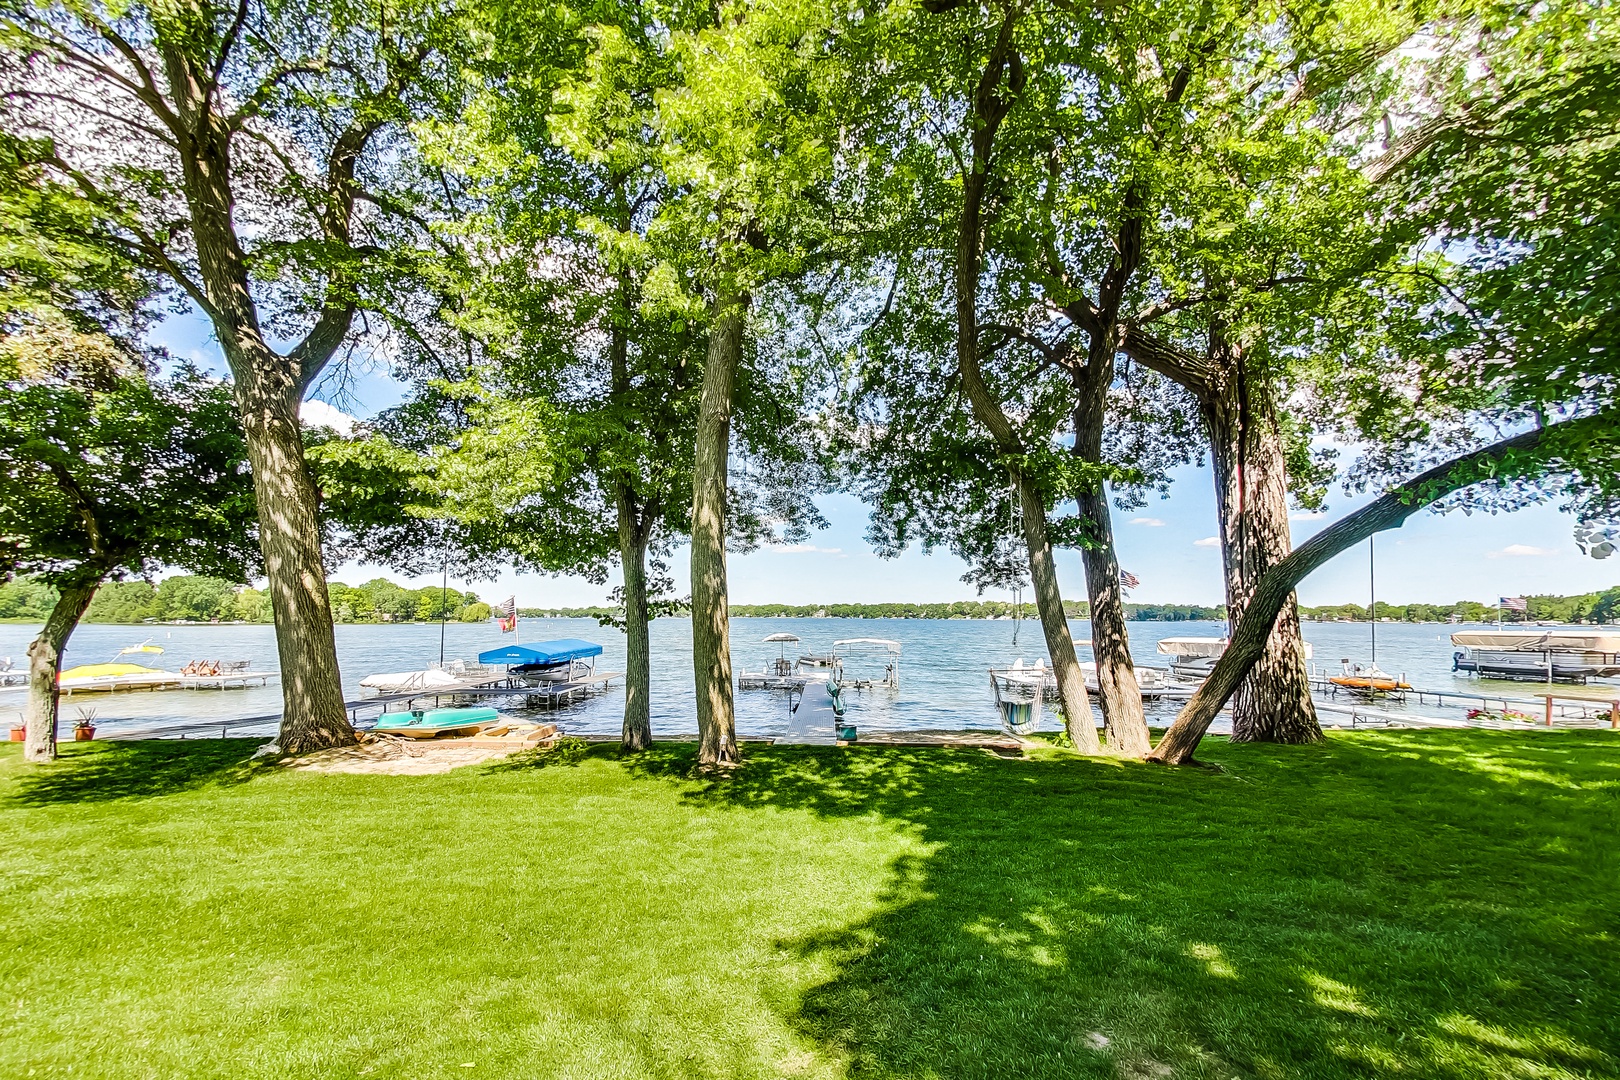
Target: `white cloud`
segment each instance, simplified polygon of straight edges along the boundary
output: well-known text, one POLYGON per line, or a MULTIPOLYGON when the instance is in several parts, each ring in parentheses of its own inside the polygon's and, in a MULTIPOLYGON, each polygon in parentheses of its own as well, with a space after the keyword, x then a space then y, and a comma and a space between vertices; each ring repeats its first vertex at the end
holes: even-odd
POLYGON ((1326 516, 1326 511, 1321 511, 1299 510, 1289 514, 1289 521, 1304 521, 1320 519, 1326 516))
POLYGON ((311 399, 303 402, 300 409, 300 419, 306 427, 328 427, 345 436, 351 434, 357 421, 354 417, 325 402, 311 399))
POLYGON ((1149 517, 1137 517, 1130 520, 1129 524, 1151 527, 1162 527, 1166 525, 1165 521, 1157 518, 1149 517))
POLYGON ((1220 543, 1219 537, 1211 536, 1194 541, 1194 546, 1206 548, 1218 547, 1220 543))
POLYGON ((1522 544, 1513 544, 1499 550, 1487 553, 1487 557, 1493 558, 1510 557, 1538 557, 1553 556, 1559 554, 1557 550, 1522 544))
POLYGON ((807 544, 790 544, 770 547, 764 550, 787 554, 811 553, 832 554, 843 554, 842 549, 835 547, 830 548, 807 544))

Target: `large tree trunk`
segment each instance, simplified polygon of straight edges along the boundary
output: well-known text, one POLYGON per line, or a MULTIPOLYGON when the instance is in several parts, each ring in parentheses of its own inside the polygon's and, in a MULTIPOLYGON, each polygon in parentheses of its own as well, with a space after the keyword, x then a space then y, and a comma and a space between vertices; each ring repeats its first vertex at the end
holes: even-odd
MULTIPOLYGON (((285 753, 294 753, 352 743, 355 737, 344 706, 321 547, 317 494, 304 457, 298 410, 309 381, 326 363, 345 335, 354 311, 345 299, 326 306, 302 344, 287 356, 276 353, 264 339, 249 280, 248 260, 233 226, 229 138, 217 117, 199 112, 194 140, 181 155, 193 236, 212 323, 234 377, 244 434, 254 475, 261 543, 276 629, 285 710, 277 742, 285 753)), ((340 138, 334 159, 335 201, 325 223, 332 241, 346 244, 355 154, 363 139, 350 132, 340 138)), ((166 61, 177 100, 187 100, 194 90, 183 61, 168 56, 166 61)))
POLYGON ((650 638, 646 560, 646 539, 634 500, 628 490, 621 486, 617 495, 619 520, 618 524, 625 610, 627 655, 625 703, 620 747, 626 752, 638 752, 650 746, 653 740, 650 719, 650 638))
POLYGON ((236 386, 258 500, 261 545, 275 624, 284 706, 278 741, 281 751, 292 754, 352 743, 356 739, 344 706, 317 514, 317 493, 303 455, 302 435, 297 414, 298 394, 289 387, 266 387, 264 378, 244 380, 239 374, 236 386))
MULTIPOLYGON (((1114 545, 1106 487, 1099 479, 1094 489, 1077 493, 1077 511, 1085 529, 1086 543, 1081 550, 1090 604, 1092 646, 1096 663, 1098 690, 1110 751, 1123 756, 1140 757, 1148 753, 1152 746, 1130 653, 1117 555, 1114 545)), ((1087 463, 1098 464, 1102 461, 1102 430, 1106 414, 1106 398, 1112 378, 1112 332, 1102 344, 1094 339, 1085 377, 1078 382, 1079 400, 1074 414, 1075 432, 1074 453, 1087 463)))
POLYGON ((56 759, 59 693, 58 679, 61 653, 68 639, 89 605, 101 581, 97 579, 60 586, 58 599, 40 633, 29 646, 29 679, 25 718, 26 737, 24 759, 35 763, 56 759))
MULTIPOLYGON (((1232 625, 1240 623, 1261 576, 1288 555, 1292 548, 1288 519, 1285 451, 1269 388, 1248 370, 1242 349, 1214 328, 1211 333, 1211 374, 1198 396, 1211 450, 1219 516, 1229 618, 1232 625)), ((1290 594, 1278 616, 1262 656, 1238 690, 1232 704, 1234 741, 1264 741, 1299 744, 1323 738, 1312 701, 1296 598, 1290 594)))
POLYGON ((1149 760, 1174 764, 1189 764, 1209 725, 1264 653, 1276 619, 1301 580, 1330 559, 1381 531, 1401 526, 1410 515, 1453 492, 1483 480, 1510 480, 1538 473, 1543 466, 1539 451, 1580 444, 1585 440, 1609 435, 1620 416, 1600 414, 1561 422, 1495 443, 1433 468, 1391 490, 1363 508, 1317 533, 1260 578, 1243 619, 1236 626, 1229 644, 1205 682, 1182 709, 1171 728, 1149 756, 1149 760))
POLYGON ((694 458, 690 572, 692 595, 692 629, 700 766, 714 766, 738 761, 729 637, 729 621, 726 567, 726 522, 730 418, 734 387, 741 356, 746 294, 724 287, 715 296, 698 419, 694 458))
POLYGON ((955 267, 958 370, 975 417, 988 430, 1002 452, 1014 462, 1007 467, 1020 502, 1032 582, 1070 738, 1081 751, 1094 754, 1100 749, 1089 701, 1065 613, 1048 535, 1044 499, 1016 462, 1024 449, 1015 428, 984 381, 980 359, 977 301, 982 249, 982 204, 995 137, 1013 99, 1001 91, 1004 76, 1016 57, 1011 40, 1020 9, 1012 8, 1007 13, 980 78, 969 123, 972 152, 971 166, 963 181, 963 200, 958 232, 957 263, 955 267))
POLYGON ((1038 610, 1064 713, 1066 730, 1075 747, 1084 753, 1097 754, 1101 749, 1090 703, 1069 627, 1047 532, 1044 501, 1021 474, 1015 473, 1015 482, 1020 500, 1030 572, 1038 610))

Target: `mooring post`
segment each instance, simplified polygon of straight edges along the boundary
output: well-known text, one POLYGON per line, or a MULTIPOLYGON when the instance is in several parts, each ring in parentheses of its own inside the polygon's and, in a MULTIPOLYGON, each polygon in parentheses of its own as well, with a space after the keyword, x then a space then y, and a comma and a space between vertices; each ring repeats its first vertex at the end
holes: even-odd
POLYGON ((1551 727, 1553 723, 1553 695, 1545 695, 1545 726, 1551 727))

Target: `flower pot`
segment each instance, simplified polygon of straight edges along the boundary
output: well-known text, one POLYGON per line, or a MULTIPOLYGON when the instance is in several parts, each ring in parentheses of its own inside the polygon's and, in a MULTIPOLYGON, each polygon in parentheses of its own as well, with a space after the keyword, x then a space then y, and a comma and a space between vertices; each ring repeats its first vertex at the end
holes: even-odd
POLYGON ((22 742, 26 741, 26 728, 21 726, 10 728, 10 741, 15 742, 22 742))
POLYGON ((74 741, 91 741, 94 737, 95 728, 91 726, 79 726, 74 728, 74 741))

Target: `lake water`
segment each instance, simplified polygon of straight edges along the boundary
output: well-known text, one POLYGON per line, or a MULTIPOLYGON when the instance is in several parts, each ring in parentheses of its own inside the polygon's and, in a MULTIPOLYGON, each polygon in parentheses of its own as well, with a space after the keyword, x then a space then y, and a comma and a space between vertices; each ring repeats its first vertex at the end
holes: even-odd
MULTIPOLYGON (((784 631, 800 636, 803 652, 826 652, 835 640, 862 637, 892 638, 902 644, 899 691, 864 691, 849 695, 855 723, 866 730, 995 728, 997 720, 986 669, 1046 655, 1038 623, 972 620, 885 620, 736 618, 732 624, 734 670, 756 670, 778 655, 778 646, 761 643, 768 634, 784 631)), ((166 650, 163 656, 129 657, 135 662, 177 671, 193 659, 251 660, 255 670, 275 671, 278 665, 271 626, 149 626, 84 625, 74 633, 63 666, 110 661, 121 648, 149 639, 166 650)), ((64 731, 81 709, 95 709, 95 723, 109 732, 166 723, 221 721, 277 713, 281 707, 281 688, 273 679, 268 686, 243 689, 77 696, 63 701, 64 731)), ((1451 626, 1391 624, 1377 626, 1377 663, 1420 688, 1494 694, 1534 692, 1535 687, 1456 676, 1452 672, 1451 626)), ((360 698, 359 680, 371 673, 419 670, 440 657, 439 625, 338 625, 336 636, 346 698, 360 698)), ((665 736, 695 732, 689 620, 665 618, 652 624, 652 715, 655 734, 665 736)), ((517 637, 525 642, 578 636, 604 645, 598 669, 624 671, 624 638, 590 619, 525 619, 517 637)), ((1371 655, 1368 624, 1324 623, 1304 627, 1317 665, 1337 671, 1341 657, 1364 663, 1371 655)), ((573 733, 617 733, 622 715, 622 680, 611 691, 545 715, 573 733)), ((738 731, 745 737, 774 737, 786 724, 786 702, 780 691, 738 691, 738 731)), ((1130 623, 1132 651, 1139 664, 1164 666, 1168 659, 1154 651, 1162 637, 1224 636, 1223 623, 1130 623)), ((478 652, 514 641, 491 624, 450 624, 444 628, 444 657, 474 659, 478 652)), ((0 625, 0 656, 11 656, 21 668, 37 625, 0 625)), ((881 676, 885 656, 877 652, 845 661, 850 678, 881 676)), ((0 725, 10 726, 20 715, 21 693, 0 690, 0 725)), ((1177 707, 1169 702, 1149 707, 1154 720, 1166 723, 1177 707)), ((1076 639, 1089 638, 1089 623, 1080 619, 1071 624, 1076 639)), ((1425 715, 1457 714, 1454 710, 1423 706, 1425 715)))

